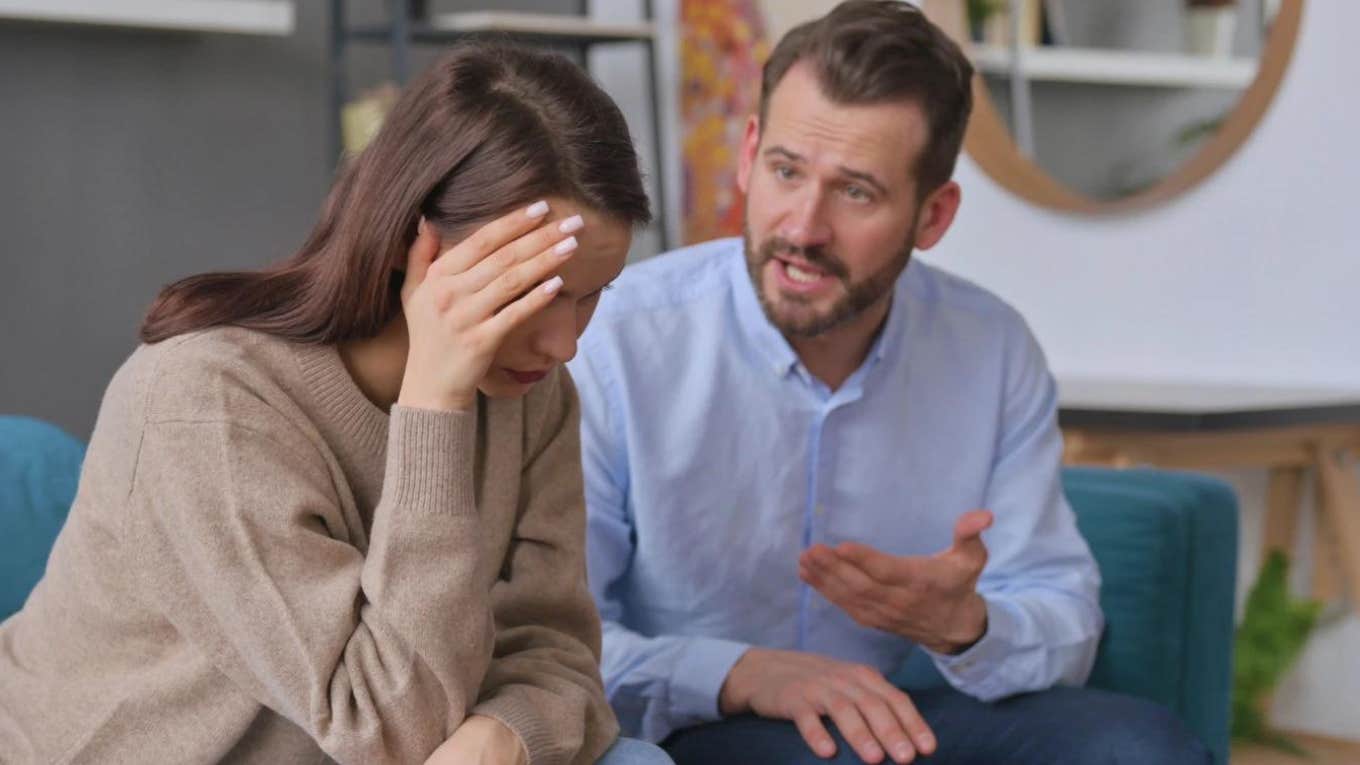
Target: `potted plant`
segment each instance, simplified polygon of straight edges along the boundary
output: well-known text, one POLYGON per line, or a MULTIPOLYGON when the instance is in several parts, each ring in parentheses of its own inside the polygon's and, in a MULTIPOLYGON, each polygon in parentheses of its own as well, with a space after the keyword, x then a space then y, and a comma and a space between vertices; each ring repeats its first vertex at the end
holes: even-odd
POLYGON ((1238 12, 1236 0, 1186 0, 1186 42, 1188 52, 1198 55, 1225 58, 1231 55, 1238 12))
POLYGON ((971 39, 975 42, 984 42, 984 31, 988 21, 994 16, 1004 10, 1006 6, 1005 0, 967 0, 966 6, 967 16, 971 39))
POLYGON ((1316 601, 1296 599, 1289 594, 1287 556, 1278 550, 1268 556, 1248 597, 1244 614, 1235 638, 1231 729, 1234 740, 1264 745, 1301 755, 1304 751, 1293 741, 1269 725, 1266 713, 1271 695, 1284 674, 1295 664, 1318 620, 1322 604, 1316 601))
MULTIPOLYGON (((1005 0, 967 0, 966 7, 971 39, 975 42, 997 46, 1008 46, 1012 37, 1011 33, 1009 13, 1009 2, 1005 0)), ((1022 0, 1020 17, 1021 21, 1020 40, 1022 45, 1033 46, 1038 45, 1040 40, 1041 6, 1039 0, 1022 0)))

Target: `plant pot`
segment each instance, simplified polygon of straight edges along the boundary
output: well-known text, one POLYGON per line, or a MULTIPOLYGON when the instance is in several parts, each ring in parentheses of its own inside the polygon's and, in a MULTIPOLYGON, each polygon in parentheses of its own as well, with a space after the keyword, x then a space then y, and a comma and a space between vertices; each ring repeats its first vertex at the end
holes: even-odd
POLYGON ((1192 54, 1217 58, 1226 58, 1231 55, 1236 28, 1238 10, 1236 6, 1223 6, 1219 7, 1194 7, 1186 9, 1186 41, 1187 51, 1192 54))

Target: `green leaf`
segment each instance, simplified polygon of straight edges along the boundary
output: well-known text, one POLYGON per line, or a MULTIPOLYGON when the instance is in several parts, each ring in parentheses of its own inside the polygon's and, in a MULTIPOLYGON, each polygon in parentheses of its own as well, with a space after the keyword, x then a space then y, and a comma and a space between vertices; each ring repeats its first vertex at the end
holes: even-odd
POLYGON ((1321 602, 1292 598, 1288 586, 1288 557, 1280 551, 1274 551, 1268 556, 1248 597, 1242 621, 1236 632, 1232 700, 1232 735, 1235 739, 1256 742, 1299 754, 1302 749, 1269 726, 1263 708, 1266 698, 1297 659, 1314 627, 1322 607, 1321 602))

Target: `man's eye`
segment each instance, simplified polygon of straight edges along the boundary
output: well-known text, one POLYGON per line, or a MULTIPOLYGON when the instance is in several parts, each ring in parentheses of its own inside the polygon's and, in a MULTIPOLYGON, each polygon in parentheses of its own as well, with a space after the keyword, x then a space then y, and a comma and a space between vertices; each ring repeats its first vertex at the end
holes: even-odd
POLYGON ((796 171, 792 168, 786 165, 779 165, 774 168, 774 174, 781 180, 789 180, 796 177, 796 171))
POLYGON ((868 191, 861 187, 855 185, 845 187, 844 192, 847 197, 854 201, 868 201, 871 197, 868 191))

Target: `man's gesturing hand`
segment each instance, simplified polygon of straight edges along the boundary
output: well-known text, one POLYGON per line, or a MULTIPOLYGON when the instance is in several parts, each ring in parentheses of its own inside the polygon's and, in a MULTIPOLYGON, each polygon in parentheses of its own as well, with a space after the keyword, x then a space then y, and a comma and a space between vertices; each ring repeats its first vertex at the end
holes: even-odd
POLYGON ((906 693, 893 686, 875 669, 802 652, 751 648, 733 666, 720 692, 720 705, 724 714, 753 713, 761 717, 792 720, 811 749, 822 758, 835 754, 835 743, 820 718, 829 717, 862 760, 868 763, 882 763, 886 752, 897 763, 912 762, 917 752, 927 755, 934 752, 937 741, 906 693))
POLYGON ((980 639, 986 630, 986 605, 975 586, 987 560, 987 550, 979 535, 993 523, 993 515, 984 509, 964 513, 956 523, 952 546, 932 556, 895 557, 861 544, 843 543, 834 548, 818 544, 805 551, 799 561, 800 578, 862 625, 898 634, 939 653, 958 653, 980 639))

